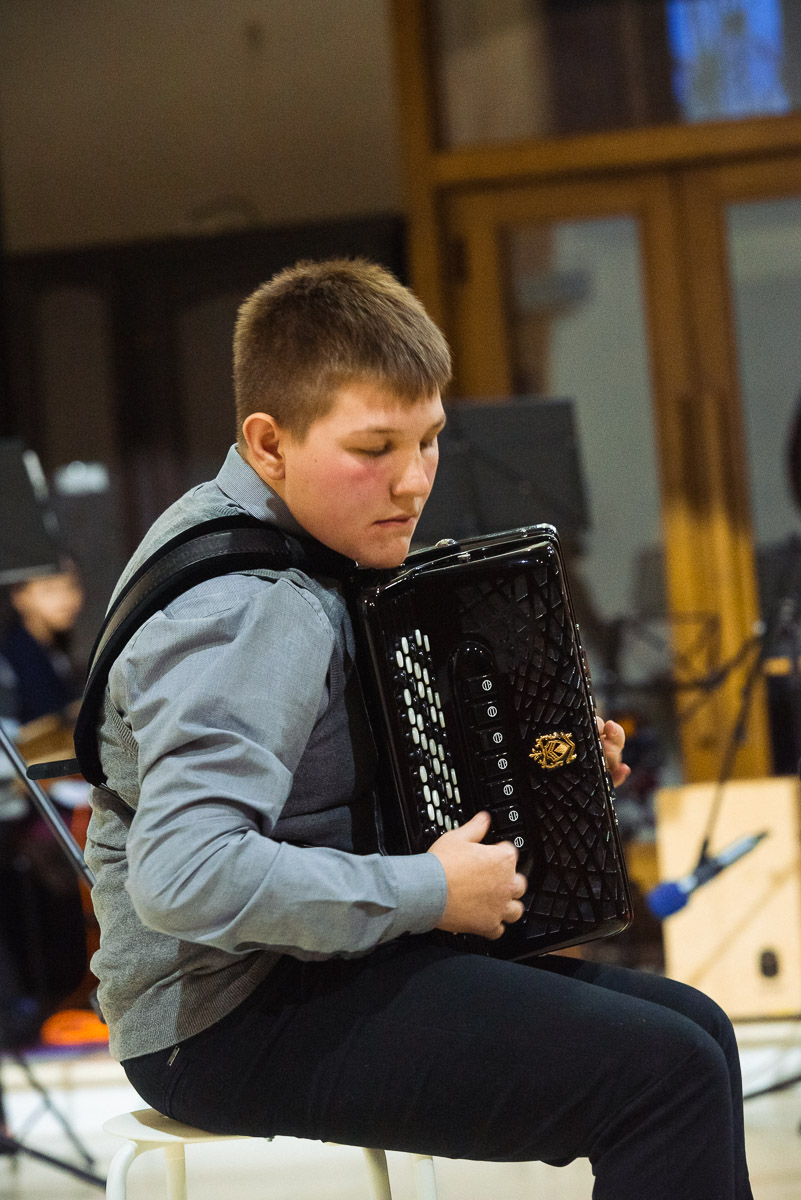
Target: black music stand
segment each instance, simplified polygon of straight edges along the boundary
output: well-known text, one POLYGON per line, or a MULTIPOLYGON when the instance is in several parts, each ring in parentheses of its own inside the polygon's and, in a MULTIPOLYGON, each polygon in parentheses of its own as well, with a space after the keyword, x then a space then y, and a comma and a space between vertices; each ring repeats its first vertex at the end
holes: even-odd
MULTIPOLYGON (((58 542, 58 525, 48 502, 46 482, 37 457, 17 439, 0 439, 0 585, 10 585, 59 570, 62 557, 58 542)), ((22 1052, 7 1045, 7 1034, 0 1021, 0 1052, 10 1055, 24 1072, 32 1088, 39 1094, 43 1107, 53 1115, 85 1164, 83 1168, 42 1152, 0 1130, 0 1155, 12 1156, 21 1153, 64 1171, 88 1183, 105 1189, 105 1181, 89 1170, 95 1161, 69 1123, 50 1098, 47 1091, 36 1078, 22 1052)), ((47 794, 39 784, 27 779, 25 762, 0 721, 0 747, 35 806, 47 823, 61 848, 80 877, 91 886, 94 881, 77 843, 72 837, 47 794)), ((0 1122, 2 1118, 2 1089, 0 1085, 0 1122)))
POLYGON ((47 485, 37 455, 25 448, 21 440, 14 438, 0 438, 0 585, 10 585, 58 570, 60 557, 57 521, 48 501, 47 485))
POLYGON ((526 397, 522 398, 449 401, 447 425, 439 436, 440 460, 436 483, 416 529, 415 542, 423 546, 444 538, 459 539, 532 524, 549 523, 556 526, 564 540, 576 539, 590 524, 572 402, 565 398, 526 397))

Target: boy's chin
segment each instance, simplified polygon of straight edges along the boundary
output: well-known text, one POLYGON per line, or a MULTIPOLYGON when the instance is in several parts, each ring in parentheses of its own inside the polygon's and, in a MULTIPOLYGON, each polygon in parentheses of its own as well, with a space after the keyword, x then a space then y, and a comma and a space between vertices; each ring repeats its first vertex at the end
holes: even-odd
POLYGON ((355 556, 357 562, 360 567, 376 569, 389 569, 400 566, 406 558, 409 552, 411 537, 405 537, 396 540, 386 545, 363 547, 362 553, 355 556))
POLYGON ((358 566, 362 568, 383 569, 389 569, 400 566, 404 561, 408 553, 408 545, 405 550, 394 553, 388 550, 382 553, 368 552, 364 556, 357 559, 358 566))

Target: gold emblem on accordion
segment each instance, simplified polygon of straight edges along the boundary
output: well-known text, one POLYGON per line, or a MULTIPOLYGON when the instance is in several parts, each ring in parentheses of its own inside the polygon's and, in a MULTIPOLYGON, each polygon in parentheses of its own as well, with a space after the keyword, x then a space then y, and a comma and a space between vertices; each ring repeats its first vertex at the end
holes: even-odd
POLYGON ((561 731, 540 736, 536 741, 529 756, 545 769, 555 769, 566 765, 575 760, 577 756, 575 743, 571 734, 561 731))

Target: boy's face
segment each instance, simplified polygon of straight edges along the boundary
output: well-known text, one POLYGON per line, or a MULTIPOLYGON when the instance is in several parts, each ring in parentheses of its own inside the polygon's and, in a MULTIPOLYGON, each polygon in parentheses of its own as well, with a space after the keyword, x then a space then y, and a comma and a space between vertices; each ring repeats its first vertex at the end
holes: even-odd
POLYGON ((446 421, 439 392, 408 407, 376 383, 356 382, 338 390, 329 413, 315 421, 301 440, 277 426, 249 418, 243 427, 248 441, 248 462, 285 501, 296 520, 319 541, 364 566, 387 567, 398 565, 406 556, 420 513, 433 485, 438 459, 437 435, 446 421))

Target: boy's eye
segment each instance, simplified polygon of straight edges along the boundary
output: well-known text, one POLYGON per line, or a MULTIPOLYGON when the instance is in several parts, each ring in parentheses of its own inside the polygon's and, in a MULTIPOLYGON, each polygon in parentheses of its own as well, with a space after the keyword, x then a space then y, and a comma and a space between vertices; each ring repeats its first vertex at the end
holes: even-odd
POLYGON ((356 453, 369 457, 378 457, 383 455, 388 451, 389 447, 387 445, 380 448, 356 448, 356 453))

